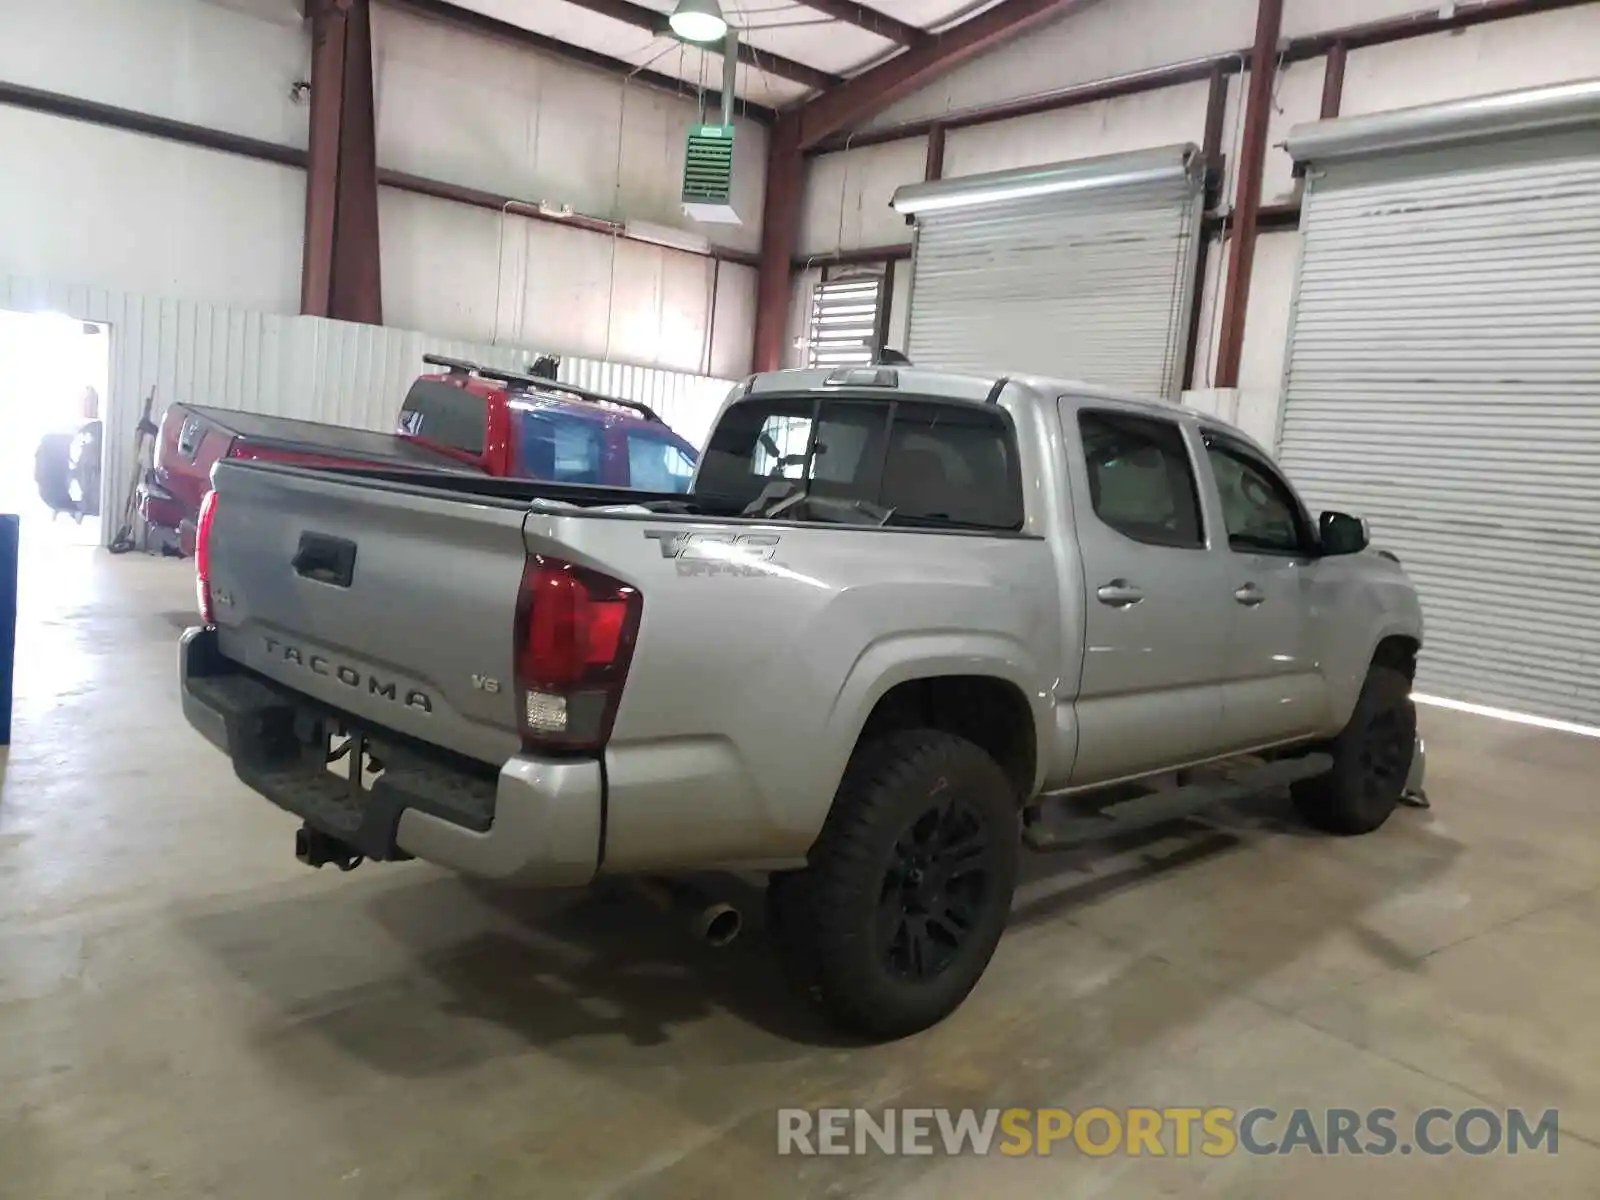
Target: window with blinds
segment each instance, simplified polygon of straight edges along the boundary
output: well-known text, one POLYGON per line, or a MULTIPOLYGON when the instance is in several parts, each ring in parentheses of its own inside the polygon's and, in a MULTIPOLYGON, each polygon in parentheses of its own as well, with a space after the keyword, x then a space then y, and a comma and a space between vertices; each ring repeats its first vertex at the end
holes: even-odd
POLYGON ((813 289, 807 352, 807 366, 827 369, 870 364, 876 357, 880 332, 880 309, 883 301, 884 277, 878 274, 845 276, 821 282, 813 289))

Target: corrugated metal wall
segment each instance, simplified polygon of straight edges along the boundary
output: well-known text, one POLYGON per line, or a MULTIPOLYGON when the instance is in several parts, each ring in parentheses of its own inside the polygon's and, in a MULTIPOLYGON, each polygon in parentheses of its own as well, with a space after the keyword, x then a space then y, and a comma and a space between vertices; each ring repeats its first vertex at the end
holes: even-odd
MULTIPOLYGON (((449 340, 411 331, 223 308, 203 304, 0 276, 0 308, 29 312, 54 312, 111 326, 110 392, 104 412, 106 502, 104 536, 108 543, 121 523, 123 505, 133 480, 133 438, 145 398, 154 390, 156 417, 173 401, 186 401, 372 429, 390 429, 406 389, 421 369, 423 353, 443 354, 510 368, 526 366, 536 351, 449 340)), ((582 359, 563 359, 562 380, 651 405, 679 434, 700 445, 733 381, 582 359)))

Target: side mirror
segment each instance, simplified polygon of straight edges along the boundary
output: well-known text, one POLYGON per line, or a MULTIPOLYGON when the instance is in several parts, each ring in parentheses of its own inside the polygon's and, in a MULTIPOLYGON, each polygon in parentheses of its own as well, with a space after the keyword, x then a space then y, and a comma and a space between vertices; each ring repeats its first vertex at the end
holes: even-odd
POLYGON ((1327 557, 1359 553, 1367 548, 1370 539, 1366 523, 1363 519, 1339 512, 1330 511, 1321 513, 1319 521, 1319 535, 1322 554, 1327 557))

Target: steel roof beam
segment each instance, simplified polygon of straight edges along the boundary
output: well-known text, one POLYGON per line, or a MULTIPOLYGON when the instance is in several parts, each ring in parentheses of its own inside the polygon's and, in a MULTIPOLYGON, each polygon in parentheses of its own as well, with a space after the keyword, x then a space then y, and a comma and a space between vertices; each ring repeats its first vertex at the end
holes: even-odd
MULTIPOLYGON (((740 62, 755 69, 790 80, 817 91, 824 91, 841 83, 841 78, 791 59, 753 47, 741 38, 736 46, 740 62)), ((645 31, 655 36, 677 40, 677 36, 670 28, 668 15, 625 0, 564 0, 569 4, 645 31)), ((720 53, 721 42, 703 45, 704 50, 720 53)))
POLYGON ((850 24, 901 45, 911 46, 920 44, 935 36, 920 28, 911 25, 854 0, 800 0, 805 7, 839 21, 850 24))

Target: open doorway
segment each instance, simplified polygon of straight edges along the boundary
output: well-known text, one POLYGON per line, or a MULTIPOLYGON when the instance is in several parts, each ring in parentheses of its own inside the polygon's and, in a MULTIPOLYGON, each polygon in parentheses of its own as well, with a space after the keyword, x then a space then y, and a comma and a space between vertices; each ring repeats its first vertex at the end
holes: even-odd
POLYGON ((110 340, 108 327, 55 314, 25 313, 0 310, 0 512, 19 513, 25 545, 99 545, 104 508, 103 423, 109 382, 110 340))

